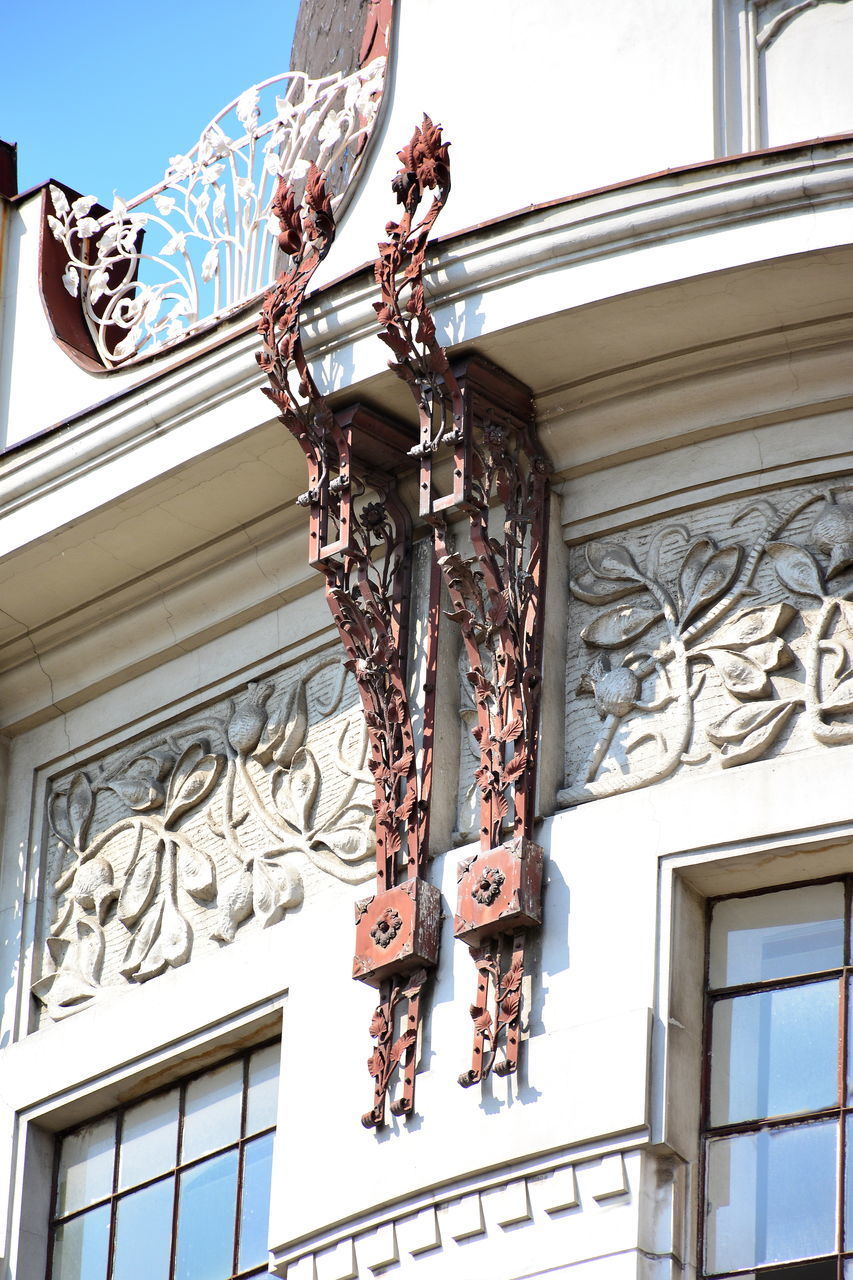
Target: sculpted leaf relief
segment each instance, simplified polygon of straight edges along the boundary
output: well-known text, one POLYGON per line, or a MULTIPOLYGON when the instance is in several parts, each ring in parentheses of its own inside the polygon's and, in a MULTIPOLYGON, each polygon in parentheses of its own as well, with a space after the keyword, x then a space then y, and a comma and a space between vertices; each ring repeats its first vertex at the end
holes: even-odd
POLYGON ((172 729, 141 748, 116 754, 57 783, 47 802, 49 899, 43 968, 32 990, 51 1018, 59 1019, 92 1002, 102 988, 143 982, 188 962, 195 949, 232 943, 241 927, 269 928, 303 900, 305 874, 357 884, 374 874, 373 788, 367 764, 367 734, 352 680, 336 660, 320 659, 293 678, 252 683, 240 695, 172 729))
POLYGON ((571 606, 567 759, 569 783, 559 796, 566 805, 656 784, 683 768, 726 768, 755 761, 774 751, 853 743, 853 697, 853 503, 843 498, 847 485, 791 492, 775 500, 764 497, 741 509, 704 513, 705 529, 676 524, 653 527, 624 540, 594 541, 578 552, 570 588, 576 602, 571 606), (584 708, 583 696, 592 696, 592 716, 584 708))

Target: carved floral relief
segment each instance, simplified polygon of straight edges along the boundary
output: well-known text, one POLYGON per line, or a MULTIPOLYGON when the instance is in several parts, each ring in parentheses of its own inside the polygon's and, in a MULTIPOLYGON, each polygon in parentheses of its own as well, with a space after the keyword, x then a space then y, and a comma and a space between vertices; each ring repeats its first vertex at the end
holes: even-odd
POLYGON ((784 752, 853 742, 853 501, 850 486, 842 482, 824 487, 792 490, 712 509, 683 521, 660 523, 638 532, 592 542, 572 553, 567 719, 567 784, 559 799, 564 805, 616 794, 659 782, 679 772, 734 767, 784 752))
POLYGON ((352 678, 335 658, 324 657, 255 684, 139 745, 116 753, 55 782, 47 800, 48 854, 43 966, 32 992, 52 1019, 61 1018, 92 1002, 102 988, 142 982, 186 963, 199 950, 232 943, 241 931, 269 927, 302 902, 306 883, 329 875, 347 883, 359 883, 374 875, 373 786, 367 763, 367 734, 352 678))

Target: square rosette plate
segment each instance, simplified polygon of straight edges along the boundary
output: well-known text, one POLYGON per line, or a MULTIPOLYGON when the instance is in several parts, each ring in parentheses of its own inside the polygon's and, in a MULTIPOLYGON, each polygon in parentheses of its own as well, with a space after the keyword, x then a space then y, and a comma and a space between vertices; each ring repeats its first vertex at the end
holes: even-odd
POLYGON ((477 946, 484 938, 540 925, 542 918, 542 881, 544 856, 542 847, 521 836, 498 847, 463 860, 458 867, 458 894, 454 928, 455 936, 470 946, 477 946))
POLYGON ((441 903, 440 892, 437 887, 420 878, 413 878, 356 904, 356 942, 353 970, 353 978, 378 986, 387 977, 404 973, 417 967, 432 967, 437 963, 440 931, 441 903))

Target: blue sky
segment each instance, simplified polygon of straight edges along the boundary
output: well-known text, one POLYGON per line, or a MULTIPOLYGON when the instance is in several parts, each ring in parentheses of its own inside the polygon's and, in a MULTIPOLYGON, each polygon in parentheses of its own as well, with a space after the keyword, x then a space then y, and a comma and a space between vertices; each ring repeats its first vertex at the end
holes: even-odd
POLYGON ((0 138, 17 144, 20 191, 53 177, 110 205, 114 191, 129 199, 159 180, 170 155, 188 150, 212 116, 250 85, 287 70, 298 0, 276 0, 266 5, 220 0, 145 0, 135 5, 89 0, 81 5, 65 0, 0 0, 0 38, 5 49, 0 84, 0 138))

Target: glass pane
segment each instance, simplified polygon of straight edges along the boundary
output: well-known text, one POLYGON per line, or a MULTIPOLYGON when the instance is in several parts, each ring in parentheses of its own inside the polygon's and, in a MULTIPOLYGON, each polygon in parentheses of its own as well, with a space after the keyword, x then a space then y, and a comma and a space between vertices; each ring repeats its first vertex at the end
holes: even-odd
POLYGON ((174 1177, 169 1177, 138 1191, 133 1192, 118 1201, 114 1253, 113 1280, 168 1280, 170 1259, 174 1195, 174 1177))
POLYGON ((714 907, 711 929, 710 984, 712 988, 792 976, 839 967, 843 964, 843 933, 844 891, 841 882, 722 901, 714 907))
POLYGON ((835 1249, 836 1183, 836 1122, 829 1121, 712 1140, 708 1145, 706 1219, 706 1271, 714 1273, 829 1254, 835 1249))
POLYGON ((57 1198, 57 1216, 63 1216, 112 1193, 115 1145, 115 1117, 113 1116, 82 1128, 64 1138, 62 1142, 57 1198))
POLYGON ((222 1280, 232 1275, 236 1209, 238 1152, 233 1150, 206 1161, 181 1175, 175 1280, 222 1280))
MULTIPOLYGON (((809 1262, 799 1265, 791 1266, 762 1272, 758 1280, 837 1280, 837 1260, 832 1258, 809 1262)), ((742 1280, 741 1276, 736 1280, 742 1280)))
POLYGON ((119 1169, 119 1187, 124 1188, 149 1179, 174 1168, 177 1160, 178 1112, 179 1091, 175 1089, 169 1093, 149 1100, 128 1110, 124 1115, 122 1124, 119 1169))
POLYGON ((267 1245, 273 1141, 272 1133, 246 1144, 244 1151, 244 1165, 240 1233, 239 1268, 244 1269, 266 1262, 268 1250, 267 1245))
POLYGON ((275 1127, 276 1121, 279 1067, 281 1044, 274 1044, 254 1054, 250 1059, 247 1107, 246 1134, 251 1134, 267 1128, 275 1127))
POLYGON ((56 1230, 51 1275, 53 1280, 104 1280, 107 1267, 110 1215, 110 1206, 106 1204, 58 1226, 56 1230))
POLYGON ((717 1001, 713 1013, 711 1094, 711 1124, 718 1125, 819 1109, 837 1104, 838 1086, 837 1054, 839 981, 821 982, 717 1001))
POLYGON ((182 1163, 237 1141, 240 1136, 243 1076, 243 1060, 238 1060, 205 1075, 187 1086, 182 1145, 182 1163))

